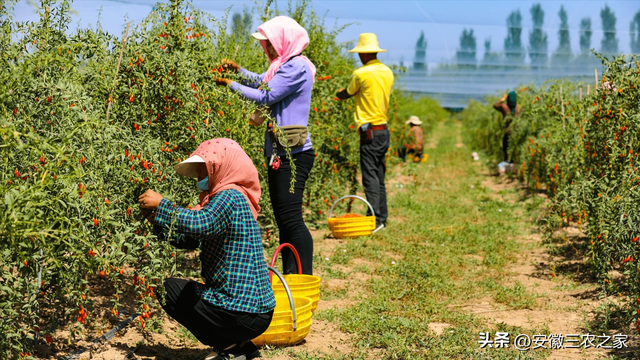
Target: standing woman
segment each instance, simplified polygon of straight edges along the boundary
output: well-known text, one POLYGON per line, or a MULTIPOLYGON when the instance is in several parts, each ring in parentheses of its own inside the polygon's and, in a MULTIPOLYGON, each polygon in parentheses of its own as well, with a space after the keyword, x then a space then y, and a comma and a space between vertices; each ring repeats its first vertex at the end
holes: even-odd
POLYGON ((178 206, 152 190, 148 190, 139 197, 139 203, 149 221, 154 224, 154 231, 160 239, 166 239, 171 226, 175 231, 170 240, 175 247, 186 249, 200 248, 201 274, 204 283, 175 278, 167 278, 164 283, 165 294, 161 302, 163 308, 169 315, 185 327, 202 343, 215 349, 205 360, 251 359, 259 356, 259 352, 251 340, 264 332, 270 324, 275 306, 275 298, 269 282, 267 266, 264 256, 259 226, 256 220, 259 209, 260 190, 258 173, 251 159, 234 140, 227 139, 212 139, 202 143, 189 158, 174 167, 176 172, 184 176, 198 179, 197 187, 200 191, 199 204, 191 210, 178 206))
MULTIPOLYGON (((305 184, 313 165, 315 156, 310 139, 310 134, 306 131, 311 103, 312 88, 316 70, 310 60, 300 53, 309 45, 309 37, 307 31, 294 20, 286 16, 278 16, 257 27, 259 32, 251 35, 258 40, 271 63, 267 71, 259 75, 242 68, 231 60, 225 60, 226 67, 241 72, 248 80, 242 84, 226 79, 216 79, 218 85, 227 86, 258 104, 270 106, 272 116, 280 128, 295 125, 303 129, 300 141, 289 148, 295 164, 295 192, 290 194, 291 166, 285 150, 281 145, 274 147, 268 128, 265 134, 265 155, 269 159, 268 178, 270 197, 280 235, 280 243, 290 243, 295 247, 301 258, 302 270, 304 274, 312 275, 313 247, 313 239, 302 217, 302 203, 305 184), (268 90, 263 89, 262 84, 267 84, 268 90)), ((297 273, 297 265, 291 250, 287 248, 282 250, 284 274, 297 273)))

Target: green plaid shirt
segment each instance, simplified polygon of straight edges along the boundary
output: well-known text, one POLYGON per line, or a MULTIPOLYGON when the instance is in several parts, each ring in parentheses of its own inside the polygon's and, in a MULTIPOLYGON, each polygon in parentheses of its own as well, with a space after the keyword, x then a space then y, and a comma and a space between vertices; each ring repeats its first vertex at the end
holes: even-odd
POLYGON ((228 310, 255 313, 264 313, 275 309, 275 298, 269 282, 268 271, 264 257, 259 225, 254 218, 246 198, 239 191, 231 189, 216 193, 201 210, 195 211, 176 206, 173 202, 163 199, 156 212, 155 221, 161 229, 158 238, 166 238, 165 234, 172 225, 176 233, 170 240, 174 246, 187 249, 201 248, 200 258, 202 266, 201 276, 206 283, 195 286, 199 296, 215 305, 228 310))

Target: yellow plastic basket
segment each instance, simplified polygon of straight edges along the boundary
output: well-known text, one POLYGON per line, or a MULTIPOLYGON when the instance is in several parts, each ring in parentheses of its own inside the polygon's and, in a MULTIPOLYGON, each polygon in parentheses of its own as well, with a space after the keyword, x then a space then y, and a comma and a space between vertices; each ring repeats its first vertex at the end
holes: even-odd
MULTIPOLYGON (((318 305, 320 289, 320 284, 321 278, 317 276, 302 274, 301 263, 296 249, 290 243, 283 243, 275 250, 271 263, 271 267, 274 267, 276 262, 277 256, 284 247, 290 248, 296 260, 298 268, 298 274, 288 274, 283 276, 291 292, 294 297, 308 297, 312 299, 312 307, 311 311, 315 311, 318 305)), ((273 292, 276 296, 281 295, 286 295, 286 290, 279 278, 277 276, 274 280, 270 274, 273 292)))
MULTIPOLYGON (((301 297, 309 297, 312 301, 311 312, 315 311, 318 305, 320 290, 320 278, 316 276, 300 274, 289 274, 284 276, 285 280, 288 284, 291 292, 294 297, 300 296, 301 297)), ((285 289, 279 278, 274 278, 272 286, 275 296, 287 295, 285 289)))
POLYGON ((312 322, 312 315, 311 306, 313 302, 311 298, 307 297, 292 296, 284 279, 281 274, 271 267, 270 268, 283 282, 287 295, 279 295, 275 296, 276 304, 273 317, 268 328, 263 334, 252 340, 257 347, 266 344, 277 346, 288 346, 300 343, 309 333, 312 322))
POLYGON ((366 236, 371 234, 375 228, 376 223, 375 218, 375 213, 370 203, 362 197, 354 195, 347 195, 337 200, 332 206, 329 213, 328 222, 329 228, 335 238, 349 238, 353 237, 366 236), (346 198, 355 198, 364 201, 368 206, 373 216, 367 216, 352 218, 333 218, 332 216, 333 210, 337 203, 346 198))

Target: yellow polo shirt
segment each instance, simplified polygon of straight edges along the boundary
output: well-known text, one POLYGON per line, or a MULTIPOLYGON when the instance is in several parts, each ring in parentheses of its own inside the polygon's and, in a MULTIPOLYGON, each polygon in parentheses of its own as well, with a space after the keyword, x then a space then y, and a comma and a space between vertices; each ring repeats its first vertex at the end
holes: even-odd
POLYGON ((355 95, 355 121, 358 128, 365 123, 371 123, 376 126, 387 123, 387 115, 389 100, 393 88, 394 80, 394 76, 390 68, 379 61, 379 60, 375 59, 354 71, 351 81, 347 89, 349 95, 355 95))

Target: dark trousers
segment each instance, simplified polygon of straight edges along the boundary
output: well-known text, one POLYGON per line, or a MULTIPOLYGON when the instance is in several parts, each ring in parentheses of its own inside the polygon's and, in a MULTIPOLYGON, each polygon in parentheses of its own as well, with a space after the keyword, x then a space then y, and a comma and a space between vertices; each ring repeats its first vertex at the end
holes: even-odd
MULTIPOLYGON (((218 351, 223 350, 232 345, 252 339, 262 334, 269 326, 274 312, 257 314, 226 310, 216 306, 200 298, 194 289, 196 282, 173 278, 167 278, 164 283, 166 304, 162 306, 167 314, 184 326, 203 344, 212 347, 218 351)), ((161 305, 163 300, 159 299, 161 305)))
POLYGON ((508 150, 510 133, 505 133, 505 135, 503 137, 502 144, 504 156, 504 162, 509 162, 508 150))
MULTIPOLYGON (((300 257, 303 274, 312 275, 313 261, 313 239, 302 217, 302 204, 305 185, 314 162, 315 152, 312 149, 291 155, 296 166, 294 193, 290 193, 291 167, 289 159, 285 156, 281 157, 281 163, 278 170, 268 169, 268 180, 270 197, 279 231, 279 237, 280 243, 290 243, 295 247, 300 257)), ((283 274, 298 274, 296 259, 290 249, 285 248, 281 251, 283 262, 283 274)))
MULTIPOLYGON (((360 144, 360 159, 363 185, 367 200, 372 206, 375 212, 376 220, 376 226, 386 223, 388 215, 387 208, 387 201, 385 181, 386 163, 386 154, 388 150, 390 141, 390 135, 388 129, 373 131, 373 138, 370 144, 360 144)), ((371 216, 369 209, 366 215, 371 216)))

